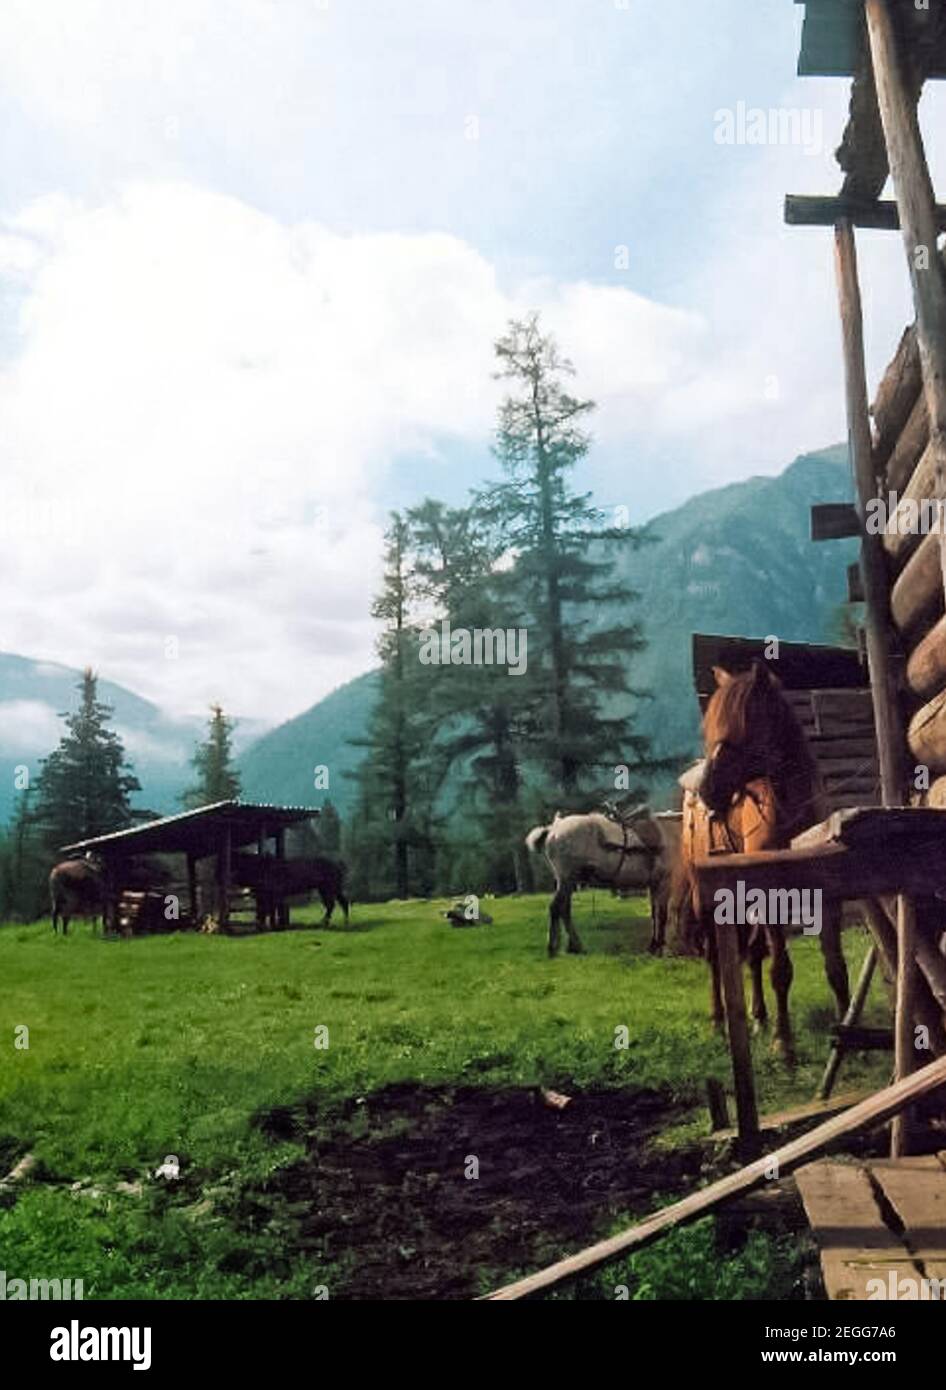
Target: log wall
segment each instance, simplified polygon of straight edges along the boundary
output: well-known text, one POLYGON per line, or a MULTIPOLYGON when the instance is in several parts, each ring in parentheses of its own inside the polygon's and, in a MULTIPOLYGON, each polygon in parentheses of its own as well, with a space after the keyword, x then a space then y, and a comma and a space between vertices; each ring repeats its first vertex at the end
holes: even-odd
POLYGON ((929 415, 923 389, 915 327, 907 329, 877 391, 872 410, 874 429, 873 461, 879 495, 889 507, 891 493, 896 495, 898 506, 888 517, 883 540, 891 588, 891 615, 903 653, 902 697, 911 759, 929 769, 930 789, 919 788, 914 799, 946 810, 946 615, 941 536, 933 505, 937 492, 934 450, 931 445, 929 415), (919 524, 915 530, 903 529, 912 519, 909 504, 917 504, 919 524))

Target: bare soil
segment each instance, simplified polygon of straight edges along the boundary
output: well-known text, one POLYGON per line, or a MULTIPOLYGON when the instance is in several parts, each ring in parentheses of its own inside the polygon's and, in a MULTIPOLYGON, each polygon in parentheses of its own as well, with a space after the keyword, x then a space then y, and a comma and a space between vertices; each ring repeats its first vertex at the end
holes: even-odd
POLYGON ((332 1270, 325 1280, 333 1299, 466 1299, 486 1291, 491 1284, 535 1268, 608 1233, 616 1217, 651 1212, 658 1194, 667 1197, 693 1186, 701 1164, 700 1150, 659 1152, 653 1142, 661 1130, 684 1113, 684 1107, 653 1091, 592 1091, 574 1094, 565 1109, 550 1108, 538 1091, 465 1087, 426 1088, 408 1084, 392 1086, 321 1113, 318 1104, 266 1112, 258 1121, 273 1138, 303 1138, 308 1152, 302 1161, 278 1171, 260 1199, 269 1207, 274 1197, 285 1201, 296 1226, 292 1244, 312 1255, 314 1282, 320 1265, 332 1270))

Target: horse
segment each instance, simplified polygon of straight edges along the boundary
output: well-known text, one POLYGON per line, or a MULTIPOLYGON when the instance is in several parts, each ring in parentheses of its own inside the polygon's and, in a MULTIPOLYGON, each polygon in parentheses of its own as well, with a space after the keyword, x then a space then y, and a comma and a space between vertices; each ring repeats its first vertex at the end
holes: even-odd
MULTIPOLYGON (((703 724, 705 758, 680 779, 684 798, 680 855, 674 874, 697 915, 699 907, 693 864, 696 859, 715 853, 748 853, 787 848, 795 835, 824 817, 817 772, 806 739, 776 677, 758 660, 748 671, 735 674, 714 667, 717 687, 706 708, 703 724)), ((776 1023, 772 1049, 794 1063, 794 1044, 787 1000, 794 974, 785 939, 784 923, 764 921, 738 926, 740 949, 751 975, 751 1014, 757 1031, 768 1024, 761 969, 766 953, 771 957, 770 981, 776 1002, 776 1023)), ((841 946, 841 909, 838 903, 825 903, 822 911, 819 936, 828 981, 835 997, 839 1018, 843 1018, 849 1003, 849 980, 841 946)), ((711 972, 711 1008, 714 1026, 721 1028, 724 1018, 715 928, 706 929, 704 916, 698 929, 711 972)))
POLYGON ((279 859, 271 855, 241 854, 234 856, 231 870, 234 881, 253 889, 257 900, 258 915, 263 926, 275 926, 276 910, 278 901, 313 891, 319 892, 325 911, 320 926, 329 926, 336 902, 341 905, 347 926, 350 920, 350 901, 345 891, 346 865, 342 862, 319 857, 279 859))
POLYGON ((543 853, 555 880, 555 891, 549 906, 548 955, 553 958, 559 949, 560 925, 564 923, 568 939, 568 953, 580 953, 584 950, 571 916, 571 902, 574 891, 581 886, 595 886, 621 890, 647 890, 651 897, 653 932, 650 950, 655 951, 664 939, 677 827, 674 821, 652 816, 646 807, 640 807, 619 821, 600 812, 556 816, 549 825, 537 826, 528 833, 524 842, 531 853, 543 853))
POLYGON ((73 916, 82 915, 94 920, 100 916, 105 924, 108 912, 108 895, 104 867, 100 860, 91 856, 66 860, 54 866, 49 875, 49 886, 53 932, 57 933, 61 923, 63 935, 67 934, 69 922, 73 916))

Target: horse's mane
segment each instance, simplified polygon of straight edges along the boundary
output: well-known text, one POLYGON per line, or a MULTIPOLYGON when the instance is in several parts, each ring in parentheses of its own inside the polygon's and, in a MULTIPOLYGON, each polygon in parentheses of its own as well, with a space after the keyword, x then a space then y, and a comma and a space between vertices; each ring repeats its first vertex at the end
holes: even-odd
POLYGON ((763 663, 756 661, 748 671, 733 675, 716 689, 707 706, 702 725, 707 751, 722 742, 761 756, 766 775, 770 778, 787 827, 794 833, 820 820, 823 815, 822 792, 818 771, 805 735, 777 679, 763 663))

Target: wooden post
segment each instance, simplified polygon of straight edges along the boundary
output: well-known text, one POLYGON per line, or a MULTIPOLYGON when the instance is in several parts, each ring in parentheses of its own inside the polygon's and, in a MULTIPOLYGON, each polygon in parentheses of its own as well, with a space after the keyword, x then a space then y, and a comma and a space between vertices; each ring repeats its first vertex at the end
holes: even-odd
MULTIPOLYGON (((275 917, 277 925, 281 928, 288 926, 290 922, 288 905, 284 899, 280 898, 277 902, 275 908, 275 917)), ((285 859, 286 846, 285 842, 286 836, 285 827, 280 827, 275 834, 275 857, 281 864, 285 859)))
MULTIPOLYGON (((854 1026, 861 1017, 877 962, 877 947, 872 943, 865 956, 853 995, 843 1021, 844 1026, 854 1026)), ((843 1039, 839 1037, 834 1042, 824 1074, 817 1095, 818 1099, 829 1099, 845 1050, 843 1039)))
MULTIPOLYGON (((865 599, 865 626, 883 805, 889 807, 903 805, 906 787, 906 762, 895 680, 890 657, 891 618, 887 571, 880 537, 862 530, 861 561, 865 599)), ((858 509, 862 519, 875 490, 864 356, 862 313, 854 233, 850 221, 842 218, 835 227, 836 266, 845 368, 847 422, 858 509)), ((910 980, 916 968, 912 952, 913 934, 898 935, 899 949, 897 1007, 897 1032, 909 1028, 912 1036, 914 989, 910 980), (911 944, 911 955, 905 958, 902 953, 905 940, 911 944), (899 1014, 901 1007, 911 1010, 904 1019, 899 1014)), ((907 921, 912 910, 901 895, 899 911, 907 921)), ((902 1153, 907 1123, 904 1119, 897 1140, 902 1153)), ((896 1077, 901 1080, 900 1056, 898 1052, 896 1077)))
POLYGON ((227 922, 229 914, 229 902, 231 870, 232 835, 230 826, 226 825, 223 830, 217 857, 217 914, 219 925, 223 928, 227 922))
POLYGON ((730 1052, 732 1061, 740 1152, 744 1157, 752 1157, 758 1152, 760 1140, 757 1106, 741 964, 736 927, 716 924, 711 915, 706 928, 716 933, 717 951, 730 1052))
POLYGON ((875 495, 876 483, 873 474, 872 447, 864 357, 862 312, 854 234, 850 221, 843 219, 835 226, 835 261, 842 332, 849 445, 856 493, 856 506, 861 519, 861 566, 866 609, 865 623, 872 698, 884 806, 903 805, 905 778, 904 744, 890 653, 890 617, 887 573, 881 537, 869 533, 864 525, 867 506, 875 495))
MULTIPOLYGON (((895 1077, 898 1082, 909 1076, 915 1068, 916 1054, 916 1040, 914 1030, 916 982, 916 915, 913 901, 901 894, 897 900, 897 964, 895 1042, 895 1077)), ((894 1117, 891 1130, 891 1158, 901 1157, 910 1151, 910 1132, 911 1110, 908 1106, 894 1117)))
POLYGON ((199 906, 197 892, 196 861, 193 854, 188 853, 186 857, 187 863, 187 874, 189 909, 191 920, 194 927, 198 927, 199 915, 199 906))
MULTIPOLYGON (((917 316, 917 333, 924 389, 928 410, 936 476, 936 497, 946 499, 946 278, 937 248, 938 225, 934 193, 920 133, 915 96, 918 84, 904 68, 887 0, 866 0, 865 12, 879 108, 917 316)), ((946 537, 942 553, 946 576, 946 537)))

